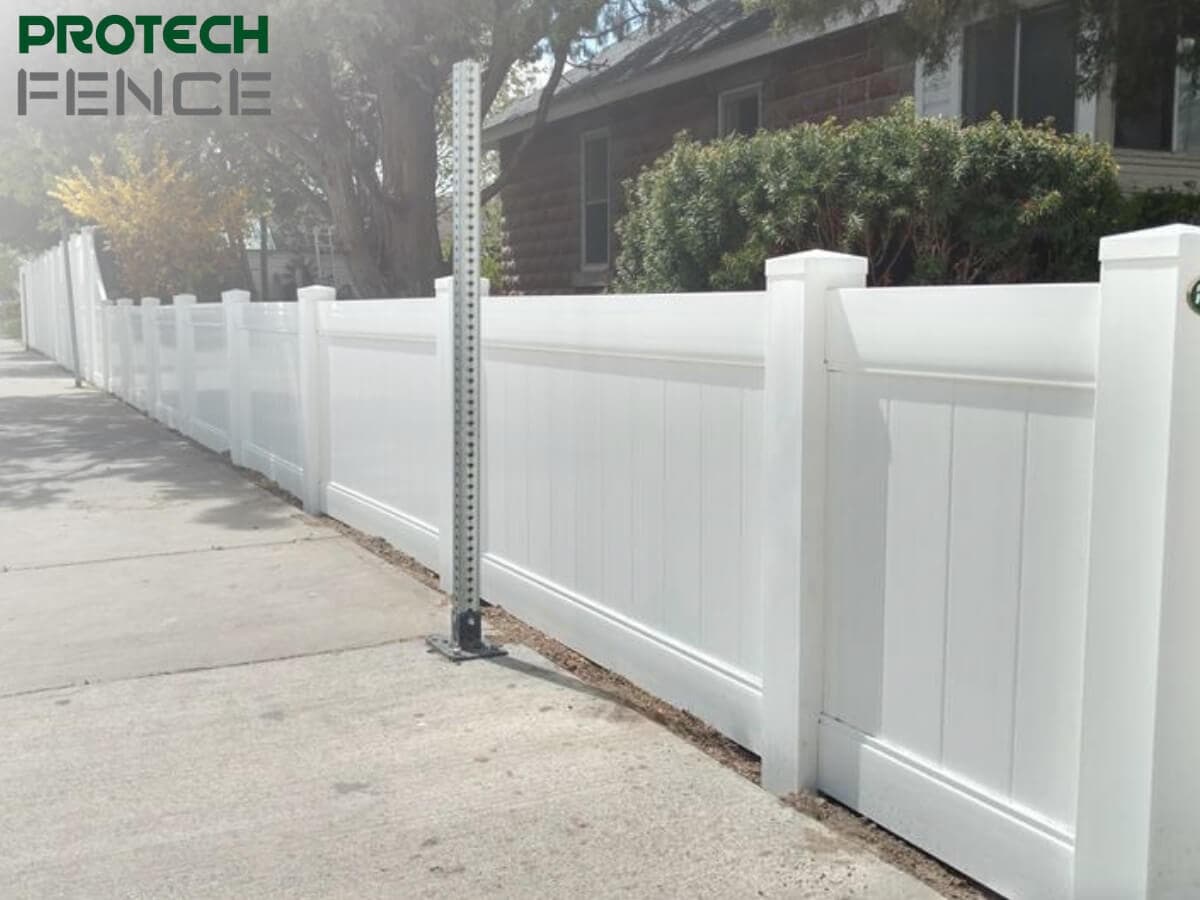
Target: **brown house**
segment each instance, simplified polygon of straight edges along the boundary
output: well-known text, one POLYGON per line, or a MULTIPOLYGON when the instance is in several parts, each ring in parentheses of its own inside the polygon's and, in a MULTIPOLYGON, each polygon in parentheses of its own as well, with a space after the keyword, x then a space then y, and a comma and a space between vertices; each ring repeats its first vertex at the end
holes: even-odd
MULTIPOLYGON (((740 0, 709 0, 652 32, 640 32, 607 48, 586 69, 567 72, 554 97, 546 123, 526 149, 502 193, 505 223, 505 292, 560 293, 601 290, 608 282, 616 252, 612 225, 621 216, 621 184, 665 151, 682 129, 699 140, 829 118, 851 119, 885 112, 904 96, 915 96, 918 114, 955 116, 973 122, 996 110, 1035 123, 1052 115, 1060 128, 1114 143, 1126 187, 1141 188, 1200 182, 1200 97, 1167 53, 1160 84, 1145 85, 1144 96, 1118 110, 1108 97, 1077 98, 1074 83, 1074 38, 1067 9, 1060 3, 1036 3, 1020 13, 969 25, 945 70, 929 71, 889 39, 896 22, 891 15, 830 28, 819 34, 777 31, 768 10, 744 11, 740 0)), ((518 101, 485 125, 484 142, 498 147, 506 168, 534 119, 538 96, 518 101)))

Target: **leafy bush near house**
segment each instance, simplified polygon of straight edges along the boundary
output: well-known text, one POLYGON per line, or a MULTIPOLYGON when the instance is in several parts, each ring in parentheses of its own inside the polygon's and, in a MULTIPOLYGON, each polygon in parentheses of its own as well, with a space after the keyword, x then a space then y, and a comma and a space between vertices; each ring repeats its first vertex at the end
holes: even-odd
POLYGON ((999 119, 965 127, 944 119, 917 118, 909 100, 886 116, 844 124, 833 121, 701 144, 682 136, 667 153, 627 185, 627 212, 617 228, 621 244, 615 286, 625 291, 724 290, 761 286, 766 258, 815 247, 866 255, 873 284, 1057 281, 1095 277, 1097 240, 1120 220, 1124 205, 1117 183, 1117 167, 1108 148, 1089 140, 999 119))
POLYGON ((1132 194, 1127 199, 1123 213, 1120 231, 1129 231, 1180 223, 1200 226, 1200 188, 1191 182, 1184 189, 1156 189, 1132 194))

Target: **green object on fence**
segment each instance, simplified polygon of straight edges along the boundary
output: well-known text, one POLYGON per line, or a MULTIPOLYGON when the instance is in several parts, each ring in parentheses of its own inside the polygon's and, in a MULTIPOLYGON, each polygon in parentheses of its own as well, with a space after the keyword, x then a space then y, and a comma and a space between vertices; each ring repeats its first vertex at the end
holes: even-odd
POLYGON ((1192 311, 1200 315, 1200 280, 1197 280, 1188 291, 1186 299, 1188 304, 1192 311))

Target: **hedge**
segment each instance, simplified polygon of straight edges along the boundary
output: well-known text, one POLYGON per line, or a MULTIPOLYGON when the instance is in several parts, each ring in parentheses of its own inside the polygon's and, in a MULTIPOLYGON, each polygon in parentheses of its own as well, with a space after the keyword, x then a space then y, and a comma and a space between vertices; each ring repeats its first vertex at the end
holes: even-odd
POLYGON ((952 120, 916 117, 910 100, 885 116, 843 124, 834 120, 701 144, 681 134, 672 149, 626 185, 626 213, 617 226, 620 245, 614 288, 624 291, 695 291, 761 288, 765 258, 815 247, 866 255, 872 284, 968 283, 1083 280, 1096 277, 1097 240, 1131 220, 1131 209, 1117 186, 1117 167, 1109 147, 1089 139, 995 118, 977 125, 961 126, 952 120))
POLYGON ((1157 189, 1133 194, 1128 197, 1118 231, 1128 231, 1179 223, 1200 226, 1200 191, 1195 183, 1189 183, 1179 189, 1157 189))

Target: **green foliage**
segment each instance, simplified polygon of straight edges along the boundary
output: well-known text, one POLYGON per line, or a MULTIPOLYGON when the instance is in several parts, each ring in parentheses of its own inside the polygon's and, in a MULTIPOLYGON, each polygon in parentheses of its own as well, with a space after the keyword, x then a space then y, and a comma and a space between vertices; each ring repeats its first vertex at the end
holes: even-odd
MULTIPOLYGON (((1159 75, 1164 48, 1174 47, 1177 38, 1194 36, 1200 28, 1200 4, 1195 0, 1062 0, 1076 24, 1079 71, 1078 91, 1092 96, 1105 87, 1115 66, 1122 76, 1111 85, 1117 95, 1159 75)), ((912 52, 923 56, 934 68, 945 64, 965 25, 981 16, 1010 14, 1025 4, 1018 0, 843 0, 746 0, 747 7, 772 9, 779 27, 821 30, 838 21, 854 21, 895 12, 897 18, 888 33, 912 52)), ((1200 41, 1183 42, 1177 54, 1177 63, 1195 79, 1200 77, 1200 41)))
POLYGON ((21 338, 21 317, 19 304, 14 302, 0 302, 0 337, 16 340, 21 338))
POLYGON ((481 258, 482 277, 487 278, 498 291, 503 279, 503 220, 502 207, 499 198, 495 198, 481 209, 482 229, 481 258))
MULTIPOLYGON (((503 281, 503 216, 500 198, 496 197, 481 207, 481 243, 480 250, 481 276, 498 289, 503 281)), ((448 209, 444 214, 445 220, 441 241, 443 254, 448 261, 453 258, 453 239, 451 223, 451 213, 448 209)))
POLYGON ((1110 149, 1087 139, 996 119, 966 128, 946 119, 916 118, 911 101, 904 101, 889 115, 843 125, 833 121, 701 144, 682 136, 672 149, 627 186, 627 213, 617 227, 621 248, 617 263, 617 287, 629 291, 724 290, 761 286, 765 258, 817 247, 864 255, 869 259, 871 283, 967 283, 1071 280, 1095 276, 1096 240, 1116 229, 1123 209, 1110 149))
POLYGON ((0 337, 15 339, 19 339, 21 335, 21 321, 19 299, 19 273, 21 258, 15 250, 0 244, 0 337))
POLYGON ((82 221, 99 224, 117 261, 119 292, 129 296, 159 296, 186 291, 198 293, 219 274, 227 256, 241 256, 241 235, 248 217, 246 192, 236 191, 212 192, 207 184, 161 150, 145 161, 128 149, 108 165, 97 156, 89 173, 78 170, 59 178, 51 195, 62 203, 64 209, 82 221))
POLYGON ((1122 219, 1121 231, 1130 231, 1180 223, 1200 226, 1200 188, 1193 181, 1180 189, 1156 189, 1133 194, 1128 197, 1122 219))

